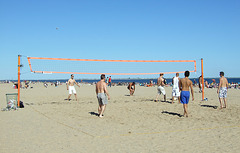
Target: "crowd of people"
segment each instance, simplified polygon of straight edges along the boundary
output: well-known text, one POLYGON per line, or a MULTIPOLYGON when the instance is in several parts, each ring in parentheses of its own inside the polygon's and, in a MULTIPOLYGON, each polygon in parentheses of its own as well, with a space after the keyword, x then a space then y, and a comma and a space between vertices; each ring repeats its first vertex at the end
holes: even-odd
MULTIPOLYGON (((194 101, 193 82, 189 79, 190 73, 189 71, 185 71, 184 75, 185 77, 180 79, 179 77, 179 73, 176 73, 176 75, 172 80, 172 104, 174 100, 174 98, 178 98, 178 103, 182 103, 184 112, 183 116, 188 118, 188 105, 190 97, 190 93, 191 93, 192 101, 194 101)), ((99 117, 102 118, 105 110, 108 103, 108 100, 110 100, 110 96, 107 89, 107 86, 111 87, 111 85, 108 77, 106 81, 105 74, 102 74, 100 78, 102 79, 100 81, 96 83, 96 93, 99 105, 98 108, 99 117)), ((219 98, 220 106, 221 109, 227 107, 227 102, 226 97, 227 99, 228 82, 226 78, 224 76, 224 72, 220 72, 220 77, 217 92, 219 98)), ((162 94, 164 98, 163 102, 164 101, 166 101, 166 90, 165 92, 166 79, 162 77, 164 75, 162 72, 157 80, 157 90, 158 92, 156 97, 155 102, 157 102, 160 95, 162 94)), ((70 78, 67 84, 67 90, 69 90, 69 95, 68 100, 73 92, 75 95, 76 100, 77 100, 76 91, 74 87, 74 83, 75 84, 80 87, 73 78, 75 76, 71 75, 71 80, 70 78)), ((130 82, 127 87, 130 93, 130 97, 131 95, 132 97, 136 89, 135 82, 130 82)), ((201 75, 199 78, 199 92, 202 92, 203 84, 200 82, 203 82, 201 75)))
MULTIPOLYGON (((219 84, 217 84, 215 79, 212 79, 212 83, 210 84, 200 76, 198 79, 198 84, 194 79, 194 83, 189 79, 190 73, 189 71, 185 71, 184 78, 180 78, 178 73, 176 73, 176 76, 172 78, 172 83, 167 84, 166 80, 163 73, 161 73, 158 79, 156 85, 151 79, 149 84, 143 85, 147 87, 152 87, 157 86, 157 93, 156 97, 154 101, 158 103, 159 96, 163 94, 163 101, 167 101, 165 87, 168 85, 172 86, 171 102, 173 105, 175 98, 179 103, 183 103, 184 115, 182 116, 188 117, 188 105, 190 97, 190 93, 191 91, 192 100, 194 100, 194 96, 193 87, 199 85, 199 92, 202 92, 202 87, 211 88, 217 88, 218 95, 221 109, 227 107, 226 96, 227 98, 227 92, 228 88, 238 88, 240 87, 238 83, 232 84, 228 83, 228 80, 224 76, 224 72, 220 72, 219 84)), ((107 87, 112 87, 112 85, 126 85, 125 83, 112 84, 112 80, 111 76, 106 78, 104 73, 100 77, 100 81, 93 83, 96 87, 96 92, 99 105, 98 107, 99 117, 101 118, 103 117, 103 113, 105 110, 109 99, 110 101, 110 96, 108 92, 107 87)), ((74 85, 80 86, 78 82, 74 79, 74 75, 72 74, 70 79, 66 83, 67 89, 69 93, 67 100, 70 100, 71 95, 74 94, 76 102, 77 100, 77 93, 74 85)), ((129 95, 132 96, 134 95, 136 88, 136 82, 131 82, 127 84, 127 89, 129 90, 129 95)), ((37 82, 23 81, 24 85, 21 84, 20 88, 29 88, 29 84, 33 83, 33 84, 37 82)), ((56 87, 63 84, 59 81, 50 84, 56 87)), ((48 83, 44 81, 43 85, 47 88, 48 87, 48 83)), ((18 84, 14 83, 15 88, 17 88, 18 84)))
MULTIPOLYGON (((191 91, 192 101, 194 101, 193 82, 189 79, 190 73, 189 71, 185 71, 184 75, 185 77, 181 79, 179 77, 179 73, 176 73, 176 75, 172 80, 172 104, 174 100, 174 98, 178 98, 178 103, 182 103, 183 105, 184 112, 183 116, 188 118, 188 105, 190 97, 190 93, 191 91)), ((224 76, 224 72, 220 72, 220 76, 219 83, 218 85, 214 84, 217 88, 217 92, 219 99, 220 105, 220 109, 228 107, 227 106, 227 91, 229 87, 229 85, 228 81, 224 76)), ((157 102, 160 95, 162 94, 164 98, 164 101, 166 101, 166 90, 165 92, 166 79, 162 77, 164 75, 162 72, 157 80, 157 89, 158 93, 156 97, 155 102, 157 102)), ((133 95, 136 87, 135 86, 135 82, 131 82, 127 87, 129 91, 131 96, 133 95)), ((200 76, 199 79, 199 92, 202 92, 203 85, 202 82, 204 82, 202 76, 200 76)), ((106 89, 101 91, 106 91, 108 98, 110 98, 109 94, 106 89)), ((99 104, 99 108, 101 108, 102 107, 100 103, 99 104)), ((102 77, 101 75, 101 79, 103 79, 102 77)), ((216 82, 215 80, 212 81, 216 82)), ((105 74, 104 77, 105 79, 105 74)))

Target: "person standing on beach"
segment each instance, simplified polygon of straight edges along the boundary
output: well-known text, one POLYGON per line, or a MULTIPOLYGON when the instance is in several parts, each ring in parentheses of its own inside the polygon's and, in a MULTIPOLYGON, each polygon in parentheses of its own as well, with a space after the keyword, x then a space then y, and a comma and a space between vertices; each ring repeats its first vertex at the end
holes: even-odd
POLYGON ((175 77, 173 77, 172 82, 172 86, 173 84, 172 89, 172 103, 173 105, 174 97, 175 97, 179 98, 178 99, 179 104, 180 102, 180 95, 179 82, 180 78, 179 77, 179 72, 178 74, 177 72, 175 77))
POLYGON ((199 82, 199 93, 203 92, 202 91, 203 86, 204 87, 202 83, 202 75, 201 75, 198 80, 199 82))
POLYGON ((127 87, 130 92, 130 96, 134 96, 133 95, 135 91, 135 82, 130 82, 132 83, 129 83, 128 87, 127 87))
POLYGON ((67 90, 69 90, 69 95, 67 100, 70 100, 70 98, 72 94, 73 93, 74 93, 76 101, 77 101, 77 96, 76 91, 74 85, 75 84, 79 87, 80 87, 76 81, 75 82, 74 76, 75 75, 71 74, 71 78, 68 80, 67 85, 67 90))
POLYGON ((107 85, 111 87, 111 81, 112 83, 111 77, 110 75, 108 82, 109 84, 107 85))
POLYGON ((220 79, 219 83, 220 81, 217 92, 219 94, 220 108, 220 109, 228 107, 226 105, 227 92, 228 88, 228 81, 224 76, 224 72, 220 72, 220 79), (224 106, 223 108, 222 102, 222 98, 224 102, 224 106))
POLYGON ((107 76, 106 82, 108 86, 108 84, 109 78, 107 76))
POLYGON ((188 104, 190 96, 189 88, 190 86, 192 97, 192 101, 194 101, 194 95, 192 81, 188 78, 190 74, 190 72, 189 71, 185 71, 185 78, 182 78, 179 83, 179 87, 181 91, 180 98, 180 100, 183 105, 184 111, 184 115, 182 116, 187 117, 188 117, 188 104))
POLYGON ((166 93, 164 88, 165 84, 165 81, 163 77, 164 74, 162 73, 161 72, 160 76, 157 81, 158 89, 157 87, 158 93, 156 97, 155 102, 159 101, 158 100, 159 95, 162 93, 164 96, 164 101, 166 101, 166 93))
POLYGON ((102 79, 96 84, 96 92, 99 105, 98 109, 99 117, 102 118, 103 116, 103 114, 106 108, 107 103, 108 105, 108 100, 110 100, 110 96, 108 92, 106 86, 108 85, 105 82, 105 74, 102 74, 100 78, 102 79))

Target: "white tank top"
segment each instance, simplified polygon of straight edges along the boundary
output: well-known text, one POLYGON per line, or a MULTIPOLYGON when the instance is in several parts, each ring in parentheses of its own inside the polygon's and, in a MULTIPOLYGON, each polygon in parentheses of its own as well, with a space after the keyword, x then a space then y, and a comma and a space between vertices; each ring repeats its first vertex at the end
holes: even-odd
POLYGON ((178 77, 174 77, 173 80, 173 88, 175 89, 179 88, 179 81, 178 77))

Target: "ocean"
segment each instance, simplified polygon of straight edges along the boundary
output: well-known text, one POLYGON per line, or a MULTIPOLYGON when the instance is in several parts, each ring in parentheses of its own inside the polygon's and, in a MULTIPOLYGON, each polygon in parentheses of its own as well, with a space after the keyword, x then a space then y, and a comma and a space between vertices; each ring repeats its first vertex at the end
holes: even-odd
MULTIPOLYGON (((112 78, 112 83, 125 83, 134 82, 142 84, 143 83, 149 83, 150 81, 151 80, 156 83, 157 82, 157 78, 150 79, 152 78, 146 79, 139 79, 141 78, 135 79, 116 79, 112 78)), ((28 80, 26 81, 39 82, 37 81, 42 82, 55 82, 59 81, 64 83, 69 80, 67 79, 62 79, 58 80, 28 80)), ((77 82, 92 83, 97 82, 100 80, 94 79, 76 79, 77 82)), ((229 83, 236 83, 240 84, 240 78, 227 78, 229 83)), ((205 80, 209 83, 212 83, 213 81, 213 79, 217 82, 215 83, 219 83, 219 78, 208 78, 203 79, 205 80)), ((198 84, 198 78, 190 78, 190 80, 194 83, 195 80, 198 84)), ((167 83, 171 83, 172 82, 172 78, 166 78, 167 83)), ((17 82, 17 80, 11 80, 9 81, 17 82)), ((6 80, 2 80, 1 82, 5 81, 6 80)), ((20 81, 24 81, 26 80, 22 80, 20 81)))

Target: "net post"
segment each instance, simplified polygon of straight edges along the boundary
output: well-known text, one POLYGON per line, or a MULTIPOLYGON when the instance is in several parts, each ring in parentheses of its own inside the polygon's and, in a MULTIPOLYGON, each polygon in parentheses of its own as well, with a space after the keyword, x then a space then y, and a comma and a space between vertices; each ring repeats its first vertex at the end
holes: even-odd
POLYGON ((196 65, 196 59, 194 62, 194 72, 198 71, 197 70, 196 65))
POLYGON ((203 58, 201 58, 201 66, 202 80, 202 102, 204 99, 204 81, 203 68, 203 58))
POLYGON ((20 71, 21 65, 20 62, 21 64, 20 58, 21 60, 21 55, 18 55, 18 103, 17 104, 19 108, 20 104, 20 71))

